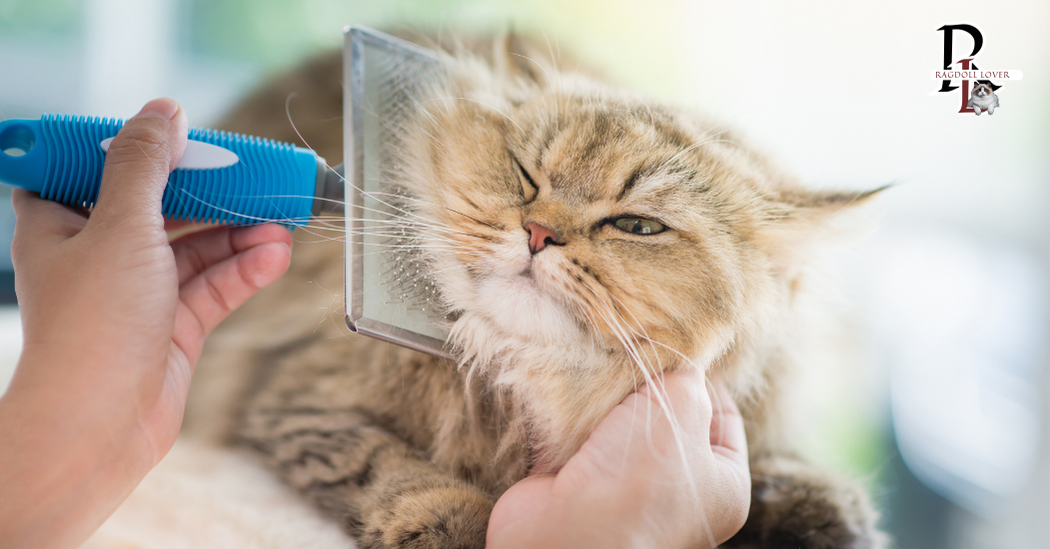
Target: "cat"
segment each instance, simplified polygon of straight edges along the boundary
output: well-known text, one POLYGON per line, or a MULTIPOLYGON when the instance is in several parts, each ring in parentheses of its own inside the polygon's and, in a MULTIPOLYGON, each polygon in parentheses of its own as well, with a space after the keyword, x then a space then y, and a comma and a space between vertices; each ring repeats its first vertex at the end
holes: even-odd
POLYGON ((974 81, 974 87, 971 93, 971 96, 967 103, 967 107, 972 109, 978 117, 981 113, 983 109, 990 115, 994 114, 994 109, 999 106, 998 98, 991 86, 987 83, 974 81))
MULTIPOLYGON (((783 380, 793 368, 798 302, 805 297, 808 245, 840 210, 866 201, 878 192, 808 191, 725 129, 689 112, 619 90, 546 48, 510 33, 496 37, 434 37, 410 32, 401 36, 449 54, 453 85, 446 97, 427 106, 431 121, 421 133, 403 136, 415 149, 404 185, 414 196, 413 219, 426 219, 418 239, 445 308, 456 318, 448 344, 461 360, 455 363, 349 333, 342 320, 342 229, 331 231, 322 223, 299 231, 290 272, 231 316, 211 337, 195 377, 184 431, 252 448, 275 473, 354 536, 361 547, 483 547, 488 516, 498 496, 540 463, 556 468, 571 456, 598 422, 649 375, 684 368, 703 368, 724 378, 745 416, 753 481, 752 508, 744 528, 722 547, 875 549, 885 545, 870 498, 858 485, 806 463, 793 450, 782 419, 783 380)), ((294 142, 301 138, 334 165, 342 157, 342 59, 332 51, 265 83, 229 112, 221 129, 294 142)))

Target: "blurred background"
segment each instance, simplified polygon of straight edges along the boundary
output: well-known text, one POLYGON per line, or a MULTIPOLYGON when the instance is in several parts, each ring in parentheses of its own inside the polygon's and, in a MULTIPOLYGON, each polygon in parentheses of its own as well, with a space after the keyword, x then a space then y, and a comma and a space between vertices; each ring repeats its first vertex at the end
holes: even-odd
MULTIPOLYGON (((576 0, 384 0, 0 0, 0 119, 40 116, 50 111, 127 118, 150 98, 168 94, 183 103, 192 125, 207 126, 259 80, 316 52, 340 46, 344 24, 479 30, 516 29, 542 37, 605 71, 614 81, 665 101, 699 109, 742 131, 747 138, 812 186, 862 189, 896 183, 880 200, 884 214, 868 237, 838 251, 841 320, 825 336, 839 351, 833 360, 818 361, 798 382, 799 442, 813 460, 867 482, 883 508, 883 523, 901 549, 1050 548, 1050 379, 1049 375, 1050 247, 1050 4, 1044 0, 986 1, 783 2, 576 0), (994 117, 958 114, 959 92, 939 95, 930 71, 940 68, 944 23, 976 24, 985 39, 978 61, 982 69, 1020 69, 1024 80, 1005 82, 994 117)), ((19 354, 20 332, 7 251, 0 255, 0 326, 0 388, 19 354)), ((9 246, 14 218, 5 191, 0 200, 0 246, 9 246)), ((965 57, 973 43, 958 33, 953 60, 965 57)))

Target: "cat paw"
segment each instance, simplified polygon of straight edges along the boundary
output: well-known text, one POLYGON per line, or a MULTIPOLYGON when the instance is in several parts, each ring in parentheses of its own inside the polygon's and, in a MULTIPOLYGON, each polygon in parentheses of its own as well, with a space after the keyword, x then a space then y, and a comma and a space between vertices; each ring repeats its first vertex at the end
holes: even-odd
POLYGON ((748 519, 741 531, 722 547, 744 549, 883 549, 886 545, 886 537, 873 526, 877 517, 864 490, 841 479, 823 473, 800 462, 777 459, 773 467, 753 466, 752 505, 748 519))
POLYGON ((361 527, 358 534, 358 545, 362 549, 483 549, 489 516, 492 508, 492 502, 482 492, 458 487, 441 487, 408 494, 400 494, 376 515, 367 520, 368 524, 361 527))

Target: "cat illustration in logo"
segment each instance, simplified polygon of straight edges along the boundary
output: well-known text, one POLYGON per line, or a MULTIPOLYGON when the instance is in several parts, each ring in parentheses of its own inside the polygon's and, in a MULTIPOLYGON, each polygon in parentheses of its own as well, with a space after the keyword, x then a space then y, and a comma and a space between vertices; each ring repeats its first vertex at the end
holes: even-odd
POLYGON ((986 111, 989 115, 993 114, 995 108, 999 106, 998 98, 990 84, 975 81, 971 96, 967 103, 967 107, 973 109, 976 115, 980 115, 982 111, 986 111))

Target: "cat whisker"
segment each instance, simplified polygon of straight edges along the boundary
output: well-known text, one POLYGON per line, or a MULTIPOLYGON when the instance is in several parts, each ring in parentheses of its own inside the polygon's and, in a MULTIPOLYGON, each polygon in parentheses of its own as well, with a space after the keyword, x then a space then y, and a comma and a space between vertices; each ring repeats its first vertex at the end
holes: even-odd
POLYGON ((184 189, 175 189, 180 193, 188 197, 193 200, 226 214, 252 221, 277 223, 286 222, 308 221, 313 216, 298 217, 268 218, 239 213, 219 206, 197 197, 184 189))
POLYGON ((614 336, 621 342, 629 356, 642 372, 647 383, 652 381, 653 375, 657 373, 647 358, 640 353, 634 343, 623 328, 621 324, 616 318, 609 314, 612 308, 609 305, 590 285, 582 282, 582 286, 592 294, 601 307, 598 311, 605 322, 613 331, 614 336))
MULTIPOLYGON (((369 207, 361 206, 361 210, 371 212, 383 215, 387 215, 397 219, 399 215, 401 215, 417 219, 415 222, 426 225, 431 225, 432 222, 416 213, 404 209, 379 199, 372 197, 378 202, 383 205, 388 207, 397 212, 396 214, 391 212, 369 207)), ((390 194, 390 196, 396 196, 400 197, 400 195, 390 194)), ((377 194, 379 193, 366 193, 369 195, 377 194)), ((361 191, 360 192, 365 193, 365 191, 361 191)))
MULTIPOLYGON (((293 129, 304 145, 313 150, 312 148, 299 130, 293 120, 290 111, 290 103, 292 99, 296 94, 293 92, 286 97, 285 104, 286 115, 293 129)), ((318 199, 342 205, 345 209, 347 205, 345 200, 341 201, 322 197, 311 197, 316 200, 318 199)), ((407 211, 401 209, 377 199, 377 201, 385 205, 401 212, 405 214, 414 215, 407 211)), ((325 168, 332 172, 336 171, 326 162, 324 162, 325 168)), ((363 194, 369 194, 351 183, 353 187, 363 194)), ((345 176, 340 177, 344 184, 348 182, 345 176)), ((370 208, 366 208, 374 212, 380 212, 370 208)))
MULTIPOLYGON (((619 303, 624 311, 634 319, 640 330, 641 334, 631 326, 615 308, 613 310, 630 330, 650 343, 658 359, 660 354, 655 352, 655 346, 660 346, 676 354, 687 363, 693 362, 686 355, 670 346, 657 341, 649 336, 644 327, 626 305, 614 295, 610 294, 613 300, 619 303)), ((671 424, 672 430, 683 464, 691 478, 691 469, 685 452, 681 426, 678 421, 668 401, 663 411, 667 414, 667 419, 671 424)), ((719 393, 712 388, 709 392, 712 399, 712 413, 719 413, 722 409, 719 393)), ((704 525, 709 543, 715 545, 714 533, 704 517, 704 525)), ((661 393, 665 394, 662 376, 658 381, 661 393)), ((698 497, 695 484, 690 484, 694 497, 698 497)), ((720 431, 718 444, 720 445, 724 442, 722 438, 724 433, 720 431)), ((711 385, 711 381, 705 376, 705 386, 711 385)), ((664 406, 663 399, 659 399, 662 409, 664 406)))
MULTIPOLYGON (((345 241, 346 235, 376 236, 382 238, 395 238, 407 236, 396 232, 397 228, 411 229, 416 234, 425 234, 430 231, 460 232, 441 227, 418 224, 410 225, 393 225, 387 224, 383 226, 396 230, 394 232, 374 231, 353 229, 347 230, 341 227, 332 226, 325 223, 320 223, 309 228, 301 227, 304 231, 325 242, 336 241, 345 241), (340 236, 328 237, 318 233, 323 231, 330 231, 340 236)), ((426 237, 432 243, 394 244, 366 242, 366 245, 373 248, 429 250, 459 250, 455 241, 436 234, 431 234, 426 237), (439 244, 443 242, 449 245, 439 244)), ((184 189, 178 189, 181 194, 212 208, 229 215, 252 221, 265 222, 285 222, 308 221, 315 219, 337 219, 310 216, 304 219, 290 217, 284 218, 267 218, 243 214, 224 208, 195 196, 184 189)), ((379 222, 393 220, 367 220, 379 222)))
MULTIPOLYGON (((390 222, 409 224, 421 227, 426 227, 447 232, 469 236, 474 236, 467 232, 440 225, 430 221, 417 214, 389 205, 387 205, 400 212, 396 214, 391 212, 369 207, 360 207, 364 211, 390 216, 388 220, 369 218, 349 218, 354 221, 382 223, 383 222, 392 223, 390 222), (415 219, 409 219, 403 215, 410 216, 415 219)), ((376 194, 388 194, 390 193, 373 193, 376 194)), ((397 196, 399 195, 390 194, 391 196, 397 196)))
POLYGON ((619 308, 628 313, 637 325, 641 333, 631 328, 633 333, 653 345, 662 347, 675 354, 681 358, 685 363, 692 363, 692 359, 678 350, 668 345, 658 341, 650 337, 639 320, 621 300, 610 294, 614 301, 619 304, 619 308))
POLYGON ((556 40, 553 46, 549 37, 545 31, 544 31, 541 26, 540 31, 543 37, 549 53, 553 67, 556 73, 560 73, 561 69, 558 65, 558 61, 560 58, 560 46, 556 40), (557 54, 555 54, 555 50, 557 50, 557 54))
MULTIPOLYGON (((437 240, 450 243, 455 242, 446 231, 442 231, 428 228, 397 225, 375 225, 377 226, 359 227, 355 227, 344 231, 348 234, 375 236, 404 239, 425 237, 429 240, 437 240)), ((334 230, 344 230, 340 228, 331 228, 334 230)))
MULTIPOLYGON (((652 364, 643 358, 641 354, 634 345, 633 338, 628 336, 627 330, 635 331, 618 312, 605 301, 591 286, 583 282, 582 286, 592 293, 604 310, 603 318, 613 331, 614 335, 624 346, 633 362, 638 365, 655 400, 669 422, 682 465, 686 471, 686 478, 693 478, 691 468, 685 448, 683 430, 671 405, 667 398, 662 379, 655 370, 651 374, 646 365, 652 368, 652 364)), ((710 542, 715 543, 712 530, 705 520, 705 530, 710 542)), ((690 482, 690 489, 694 492, 693 496, 698 498, 697 487, 690 482)), ((603 310, 597 310, 601 314, 603 310)))
MULTIPOLYGON (((199 197, 195 196, 183 189, 179 189, 180 192, 204 204, 229 214, 258 221, 280 222, 310 220, 308 221, 329 220, 341 220, 345 218, 338 216, 311 216, 307 218, 267 218, 255 217, 221 208, 199 197)), ((435 224, 412 221, 407 223, 396 218, 387 220, 368 218, 350 218, 355 221, 391 224, 397 223, 401 226, 415 230, 419 230, 423 228, 468 236, 474 236, 467 232, 440 226, 435 224)), ((301 195, 251 195, 252 198, 312 198, 342 204, 346 202, 318 197, 308 197, 301 195)), ((370 208, 363 208, 364 210, 384 214, 389 214, 382 210, 370 208)))
MULTIPOLYGON (((426 222, 426 219, 412 212, 403 209, 379 199, 375 198, 376 201, 385 206, 406 215, 418 218, 426 222)), ((339 178, 344 184, 348 184, 363 195, 368 196, 369 192, 355 185, 344 176, 340 176, 339 178)), ((387 214, 389 213, 369 208, 364 208, 365 210, 389 215, 387 214)), ((336 172, 330 165, 325 162, 324 165, 329 171, 336 172)), ((347 205, 344 201, 340 202, 346 207, 347 205)), ((296 128, 296 132, 298 135, 298 131, 296 128)))
MULTIPOLYGON (((655 353, 655 347, 659 346, 677 355, 686 363, 692 363, 692 360, 683 353, 676 349, 668 345, 651 338, 645 330, 643 325, 639 322, 635 316, 625 304, 615 296, 610 294, 613 299, 618 303, 623 310, 629 314, 638 326, 642 333, 638 333, 628 323, 628 327, 637 335, 648 342, 649 342, 655 353)), ((722 397, 717 391, 713 390, 713 383, 705 376, 705 385, 712 385, 712 389, 709 393, 713 401, 713 413, 719 413, 722 409, 720 398, 722 397)), ((718 444, 722 445, 724 433, 720 432, 719 437, 718 444)))
MULTIPOLYGON (((298 94, 295 92, 291 92, 286 96, 285 103, 285 108, 286 116, 293 130, 305 146, 311 150, 314 150, 305 139, 299 130, 296 124, 293 120, 290 111, 290 106, 291 100, 298 94)), ((325 165, 331 170, 332 167, 325 165)))
POLYGON ((436 234, 440 233, 464 235, 472 234, 464 231, 435 224, 424 224, 398 217, 393 217, 389 219, 359 218, 348 218, 353 222, 362 224, 367 223, 371 223, 378 227, 379 226, 395 228, 401 228, 421 231, 425 230, 430 231, 436 234))
MULTIPOLYGON (((599 303, 606 312, 611 312, 617 316, 625 324, 627 324, 626 320, 597 293, 589 284, 581 281, 581 285, 589 291, 599 303)), ((655 369, 646 357, 645 364, 641 364, 642 354, 638 352, 634 344, 621 340, 630 354, 632 353, 638 357, 638 366, 644 370, 646 366, 655 374, 662 370, 655 369)), ((613 318, 607 318, 606 323, 616 330, 621 327, 618 321, 615 326, 609 320, 616 320, 613 318)), ((616 298, 610 292, 606 291, 606 293, 615 300, 616 298)), ((615 332, 618 338, 620 334, 615 332)), ((626 331, 622 335, 627 336, 626 331)), ((585 270, 583 274, 588 274, 585 270)), ((651 378, 646 377, 647 381, 651 378)), ((610 315, 602 315, 605 317, 610 315)))
POLYGON ((372 192, 371 195, 382 195, 397 196, 402 199, 421 203, 427 205, 446 210, 464 217, 481 225, 498 230, 498 228, 491 224, 483 221, 452 208, 433 203, 412 197, 397 195, 393 193, 372 192))
POLYGON ((548 72, 545 67, 537 61, 528 56, 516 53, 511 53, 512 56, 521 58, 530 62, 534 64, 543 72, 545 77, 548 82, 551 82, 552 80, 548 72))

